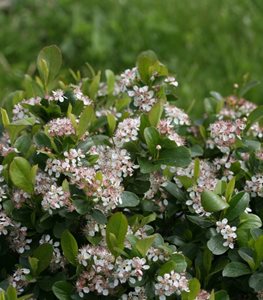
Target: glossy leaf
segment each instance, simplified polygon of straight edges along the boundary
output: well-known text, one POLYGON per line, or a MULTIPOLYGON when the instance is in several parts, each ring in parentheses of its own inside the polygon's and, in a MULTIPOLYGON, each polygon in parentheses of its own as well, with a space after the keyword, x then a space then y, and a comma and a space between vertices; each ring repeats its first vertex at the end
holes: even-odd
POLYGON ((52 290, 56 297, 60 300, 71 300, 71 294, 73 293, 74 289, 74 288, 69 282, 65 281, 58 281, 52 286, 52 290))
POLYGON ((211 252, 215 255, 221 255, 227 251, 229 247, 223 246, 224 241, 225 241, 221 235, 217 234, 217 235, 211 237, 209 241, 207 242, 207 246, 211 252))
POLYGON ((156 155, 157 150, 156 148, 160 143, 160 135, 158 131, 153 127, 146 127, 144 131, 144 137, 150 153, 153 155, 156 155))
POLYGON ((76 265, 76 258, 78 254, 78 246, 77 242, 74 237, 69 231, 70 230, 66 230, 62 233, 61 240, 61 245, 63 252, 63 253, 68 261, 73 265, 76 265))
POLYGON ((135 247, 143 257, 145 257, 149 249, 152 245, 156 237, 157 236, 153 235, 151 236, 147 236, 147 237, 142 239, 138 239, 135 245, 135 247))
POLYGON ((229 207, 228 203, 219 196, 213 192, 211 191, 205 190, 201 195, 201 201, 202 205, 207 212, 215 212, 223 210, 229 207))
POLYGON ((31 171, 31 166, 27 160, 21 157, 15 157, 10 166, 10 175, 11 179, 14 184, 14 185, 28 193, 33 193, 34 189, 33 183, 34 181, 33 175, 31 171))
POLYGON ((142 81, 147 82, 150 78, 152 74, 151 75, 150 67, 154 65, 158 60, 157 56, 156 55, 153 51, 145 51, 140 54, 137 59, 137 66, 139 74, 142 80, 142 81))
POLYGON ((151 126, 152 126, 156 127, 158 124, 162 115, 163 111, 163 105, 162 101, 160 101, 155 104, 154 105, 148 114, 148 116, 151 126))
POLYGON ((34 250, 33 255, 34 258, 38 259, 37 270, 37 272, 38 274, 45 270, 49 265, 53 255, 53 247, 51 244, 45 243, 44 243, 34 250))
POLYGON ((124 191, 121 195, 122 204, 121 202, 118 206, 119 207, 133 207, 137 206, 140 202, 140 200, 138 196, 134 193, 128 191, 124 191))
POLYGON ((55 45, 51 45, 46 47, 41 50, 38 56, 37 61, 37 67, 41 77, 44 82, 46 86, 54 80, 57 76, 61 67, 62 61, 62 57, 60 49, 56 46, 55 45))
POLYGON ((127 219, 124 214, 120 213, 122 212, 118 212, 114 214, 113 214, 109 220, 106 229, 106 237, 107 245, 109 249, 114 256, 118 256, 118 254, 115 250, 114 247, 118 248, 122 250, 124 249, 124 244, 125 238, 128 228, 128 223, 127 219))
POLYGON ((248 206, 250 199, 249 194, 247 193, 241 192, 234 196, 229 203, 230 207, 227 210, 225 216, 229 221, 231 221, 240 216, 240 214, 244 212, 244 211, 248 206))
POLYGON ((239 277, 245 275, 252 273, 251 272, 250 268, 246 265, 240 262, 229 262, 231 263, 227 264, 223 271, 222 275, 225 277, 239 277))

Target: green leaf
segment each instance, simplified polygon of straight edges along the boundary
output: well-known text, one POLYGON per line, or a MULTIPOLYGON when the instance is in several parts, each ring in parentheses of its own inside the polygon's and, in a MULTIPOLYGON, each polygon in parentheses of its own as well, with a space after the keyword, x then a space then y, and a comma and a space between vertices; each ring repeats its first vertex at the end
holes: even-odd
POLYGON ((188 215, 186 216, 188 220, 189 220, 193 223, 198 225, 199 226, 203 228, 207 228, 212 226, 215 223, 208 218, 192 215, 188 215))
POLYGON ((114 115, 112 114, 107 114, 107 119, 109 131, 109 135, 112 136, 116 127, 116 119, 114 115))
POLYGON ((262 291, 263 283, 263 274, 262 272, 259 272, 252 274, 249 279, 249 285, 255 292, 259 292, 262 291))
POLYGON ((98 223, 103 225, 107 223, 107 219, 105 215, 99 210, 94 210, 91 215, 94 219, 94 221, 95 219, 97 223, 98 221, 98 223))
POLYGON ((49 137, 43 132, 37 132, 34 136, 34 141, 38 147, 46 147, 51 148, 51 142, 49 137))
POLYGON ((24 125, 16 125, 11 124, 7 125, 6 129, 8 133, 12 144, 14 144, 15 141, 20 132, 26 128, 28 126, 24 125))
POLYGON ((120 249, 123 250, 124 248, 124 243, 126 235, 128 228, 128 223, 127 219, 123 213, 119 212, 117 212, 111 216, 108 222, 106 229, 106 237, 107 245, 109 249, 114 256, 118 256, 118 254, 114 249, 115 247, 120 249))
POLYGON ((135 247, 143 257, 145 257, 149 249, 152 245, 156 237, 157 236, 153 235, 151 236, 147 236, 146 238, 142 239, 138 239, 136 242, 135 247))
POLYGON ((148 118, 151 125, 151 126, 156 127, 157 127, 158 124, 162 115, 163 111, 163 104, 161 100, 155 104, 154 105, 148 114, 148 118))
POLYGON ((4 127, 7 127, 10 123, 8 115, 6 110, 2 108, 0 108, 1 112, 2 120, 2 124, 3 122, 4 127))
POLYGON ((9 285, 6 292, 6 300, 17 300, 17 292, 15 288, 13 286, 9 285))
POLYGON ((238 253, 243 260, 249 265, 252 270, 255 270, 255 262, 253 258, 253 251, 251 249, 247 248, 240 248, 238 251, 238 253))
POLYGON ((187 167, 191 162, 191 154, 189 149, 183 146, 178 146, 180 147, 175 147, 171 149, 165 149, 160 151, 160 153, 158 161, 159 163, 167 165, 172 165, 178 167, 187 167))
POLYGON ((6 300, 5 293, 5 291, 4 290, 0 290, 0 300, 6 300))
POLYGON ((156 220, 156 213, 152 213, 147 216, 143 217, 140 223, 140 224, 142 228, 143 226, 148 224, 156 220))
POLYGON ((38 261, 37 274, 39 274, 43 271, 48 267, 53 256, 53 247, 51 244, 45 243, 41 245, 33 251, 33 257, 37 259, 38 261))
POLYGON ((78 124, 77 127, 77 133, 79 137, 83 136, 90 127, 96 118, 95 114, 94 109, 91 105, 85 107, 81 115, 80 114, 80 119, 78 124))
POLYGON ((14 142, 14 147, 21 153, 26 156, 32 144, 32 142, 31 138, 29 134, 24 134, 22 135, 16 139, 15 144, 14 142))
POLYGON ((138 196, 134 193, 128 191, 124 191, 121 196, 122 203, 119 204, 118 207, 133 207, 137 206, 140 202, 140 200, 138 196))
POLYGON ((144 158, 138 157, 137 160, 139 164, 140 168, 140 172, 144 174, 146 174, 156 171, 160 168, 160 165, 158 164, 153 164, 152 161, 149 161, 148 158, 144 158))
POLYGON ((211 237, 209 241, 207 242, 207 246, 211 252, 215 255, 220 255, 224 253, 228 250, 228 247, 224 246, 223 245, 224 241, 225 241, 221 235, 217 234, 217 235, 211 237))
POLYGON ((31 273, 35 276, 37 274, 38 266, 38 262, 39 260, 37 258, 33 257, 28 257, 28 260, 30 265, 31 273))
POLYGON ((235 187, 235 177, 233 177, 229 182, 227 185, 225 195, 226 200, 228 203, 231 198, 235 187))
POLYGON ((223 180, 219 180, 216 185, 215 189, 214 190, 215 193, 219 195, 223 195, 225 192, 227 183, 225 183, 227 182, 223 180))
POLYGON ((160 144, 160 135, 158 131, 153 127, 148 127, 144 129, 144 137, 150 153, 154 156, 156 155, 157 151, 156 146, 160 144))
POLYGON ((190 148, 191 154, 192 159, 193 157, 202 156, 204 152, 203 148, 199 145, 197 144, 194 145, 190 148))
POLYGON ((86 199, 75 199, 77 200, 73 200, 73 204, 76 209, 76 210, 80 215, 84 215, 88 213, 91 209, 92 206, 90 202, 86 199))
POLYGON ((195 158, 194 163, 194 178, 196 182, 199 177, 200 171, 200 160, 197 158, 195 158))
POLYGON ((242 97, 250 90, 254 87, 260 84, 262 82, 255 80, 253 80, 249 82, 244 86, 242 87, 239 93, 239 96, 242 97))
POLYGON ((175 253, 171 255, 171 261, 172 259, 175 263, 175 268, 174 270, 179 273, 184 272, 186 271, 187 265, 184 255, 179 253, 175 253))
POLYGON ((251 272, 250 268, 246 265, 240 262, 230 262, 230 263, 226 265, 223 271, 222 275, 225 277, 239 277, 245 275, 252 273, 251 272))
POLYGON ((240 216, 240 222, 238 228, 238 230, 250 229, 255 228, 259 228, 263 225, 262 224, 261 220, 257 215, 253 214, 242 213, 240 216))
POLYGON ((58 281, 52 286, 52 290, 56 297, 60 300, 72 300, 71 295, 74 291, 74 288, 69 282, 65 281, 58 281))
POLYGON ((40 52, 37 59, 37 67, 40 75, 45 84, 45 86, 48 86, 57 76, 60 70, 62 63, 62 57, 60 49, 56 46, 55 45, 51 45, 51 46, 44 47, 40 52))
POLYGON ((99 71, 97 75, 93 77, 92 81, 89 87, 89 97, 93 100, 95 99, 99 88, 101 74, 99 71))
POLYGON ((261 266, 260 265, 263 260, 263 237, 262 235, 255 241, 254 245, 255 255, 255 261, 257 266, 261 266))
POLYGON ((66 230, 62 233, 61 240, 61 245, 63 252, 63 253, 68 261, 73 265, 75 266, 76 264, 76 258, 78 254, 78 245, 74 237, 69 231, 70 230, 66 230))
POLYGON ((201 201, 202 205, 207 212, 215 212, 223 210, 229 207, 228 203, 219 196, 213 192, 208 190, 206 190, 202 192, 201 197, 201 201))
POLYGON ((225 216, 229 221, 231 221, 240 216, 240 214, 244 212, 244 211, 248 206, 250 199, 249 194, 244 192, 241 192, 234 196, 229 203, 230 207, 227 210, 225 216))
POLYGON ((31 166, 27 160, 21 157, 15 157, 11 164, 10 165, 10 171, 9 169, 11 179, 15 186, 31 194, 34 190, 34 186, 33 185, 34 179, 31 172, 31 166))
POLYGON ((177 176, 177 177, 180 181, 182 185, 183 185, 185 189, 187 189, 191 187, 195 184, 195 179, 193 178, 191 178, 187 176, 177 176))
POLYGON ((107 91, 108 95, 112 95, 114 91, 115 79, 114 73, 110 70, 106 70, 105 72, 107 83, 107 91))
POLYGON ((184 201, 186 200, 186 196, 185 195, 182 191, 182 190, 178 188, 178 187, 175 183, 169 182, 167 182, 164 188, 165 188, 166 192, 167 191, 178 200, 180 201, 184 201))
POLYGON ((246 132, 255 122, 256 122, 260 121, 263 117, 263 105, 262 105, 260 106, 259 106, 254 110, 250 113, 247 119, 247 125, 245 129, 246 132))
POLYGON ((172 260, 170 260, 168 261, 161 266, 158 272, 158 275, 163 276, 165 274, 169 273, 174 270, 175 270, 176 266, 176 262, 172 260))
POLYGON ((182 300, 195 300, 197 297, 200 291, 200 283, 198 279, 196 278, 191 278, 189 281, 189 288, 190 292, 182 292, 182 300))
POLYGON ((148 82, 152 74, 151 75, 150 67, 154 65, 158 60, 158 59, 155 53, 154 52, 149 50, 149 51, 142 52, 138 57, 137 60, 137 66, 139 74, 143 82, 148 82))
POLYGON ((224 290, 220 290, 220 291, 215 292, 215 296, 214 299, 217 300, 230 300, 228 293, 224 290))

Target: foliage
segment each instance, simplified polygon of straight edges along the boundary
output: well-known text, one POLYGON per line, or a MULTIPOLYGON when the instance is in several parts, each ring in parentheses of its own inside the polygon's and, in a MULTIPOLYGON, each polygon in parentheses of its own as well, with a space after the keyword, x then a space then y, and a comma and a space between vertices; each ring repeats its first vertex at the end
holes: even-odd
MULTIPOLYGON (((106 66, 117 72, 126 68, 131 67, 138 53, 147 49, 153 49, 170 67, 177 75, 180 81, 178 93, 180 107, 190 110, 191 114, 200 116, 203 111, 203 99, 208 96, 209 90, 220 90, 224 94, 232 92, 233 84, 237 82, 241 88, 234 91, 240 95, 244 92, 243 85, 251 81, 262 80, 262 69, 259 62, 262 61, 262 22, 263 4, 261 0, 248 1, 244 0, 222 0, 218 1, 204 0, 195 1, 189 0, 103 0, 99 1, 95 0, 49 0, 44 3, 40 0, 6 0, 10 3, 10 7, 0 11, 0 79, 0 101, 16 88, 22 89, 22 85, 24 73, 31 75, 35 74, 36 64, 31 61, 46 44, 57 44, 62 50, 65 62, 64 67, 79 68, 86 62, 90 62, 98 69, 106 66), (194 100, 194 108, 189 107, 194 100)), ((259 104, 262 99, 263 86, 259 86, 250 92, 249 97, 259 104)))
POLYGON ((206 116, 194 123, 186 113, 175 105, 178 83, 153 52, 147 51, 140 55, 134 68, 125 71, 119 76, 108 70, 104 73, 91 71, 89 77, 78 72, 73 73, 74 83, 58 80, 62 53, 55 45, 42 49, 37 59, 39 75, 33 78, 28 76, 25 90, 12 98, 5 109, 1 109, 3 130, 0 147, 1 160, 0 211, 0 299, 7 299, 167 299, 253 299, 262 295, 263 261, 262 201, 263 191, 262 107, 236 96, 224 97, 214 92, 206 102, 206 116))

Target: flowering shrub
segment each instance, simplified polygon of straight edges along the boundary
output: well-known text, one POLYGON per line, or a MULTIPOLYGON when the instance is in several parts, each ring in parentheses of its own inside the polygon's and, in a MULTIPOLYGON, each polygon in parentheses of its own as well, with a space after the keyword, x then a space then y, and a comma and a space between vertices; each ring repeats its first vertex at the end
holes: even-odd
POLYGON ((143 53, 138 57, 136 67, 117 76, 107 69, 104 80, 89 67, 90 75, 81 77, 80 72, 72 73, 75 84, 59 82, 57 78, 61 63, 61 52, 53 45, 40 51, 37 62, 39 77, 26 79, 24 92, 14 93, 10 110, 1 109, 3 128, 0 147, 1 160, 0 213, 0 255, 1 299, 138 299, 181 299, 186 300, 217 299, 263 299, 263 233, 262 229, 263 207, 263 129, 262 124, 263 108, 237 96, 223 97, 215 92, 204 102, 207 113, 203 120, 193 122, 185 112, 175 106, 177 81, 151 51, 143 53))

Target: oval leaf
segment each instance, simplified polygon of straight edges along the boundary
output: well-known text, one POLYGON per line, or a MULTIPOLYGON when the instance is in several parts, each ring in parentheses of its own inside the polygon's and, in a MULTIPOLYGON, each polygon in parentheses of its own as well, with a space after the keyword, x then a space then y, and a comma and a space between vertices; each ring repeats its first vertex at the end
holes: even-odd
POLYGON ((207 212, 215 212, 223 210, 229 207, 228 203, 225 201, 219 196, 213 192, 211 191, 205 190, 201 195, 201 201, 202 205, 207 212))
POLYGON ((45 84, 46 85, 47 85, 55 79, 58 74, 61 67, 62 61, 62 57, 60 49, 56 46, 55 45, 51 45, 51 46, 44 47, 40 52, 37 59, 37 67, 41 77, 45 84))
POLYGON ((137 206, 140 202, 140 200, 138 196, 134 193, 128 191, 124 191, 121 196, 122 203, 119 204, 118 207, 133 207, 137 206))
POLYGON ((118 252, 115 251, 114 248, 118 248, 122 250, 124 249, 124 243, 126 235, 128 228, 128 223, 127 219, 123 213, 119 212, 118 212, 111 216, 111 217, 108 222, 106 229, 106 239, 108 247, 111 252, 114 256, 118 256, 118 252))
POLYGON ((48 267, 53 256, 53 247, 51 244, 45 243, 44 243, 34 250, 33 255, 33 257, 37 259, 38 260, 37 269, 36 271, 38 274, 45 270, 48 267))
POLYGON ((76 265, 76 257, 78 254, 78 245, 74 237, 69 231, 70 230, 66 230, 62 233, 61 240, 61 244, 63 252, 68 261, 73 265, 76 265))
POLYGON ((74 290, 73 286, 69 283, 65 281, 58 281, 52 286, 52 290, 56 297, 60 300, 71 300, 71 294, 72 294, 74 290))
POLYGON ((10 175, 11 179, 15 186, 29 193, 33 193, 34 190, 33 181, 31 170, 31 166, 27 160, 21 157, 16 157, 14 159, 10 165, 10 175))
POLYGON ((231 263, 227 264, 222 273, 224 277, 239 277, 245 275, 252 273, 251 272, 250 268, 246 265, 240 262, 229 262, 231 263))

